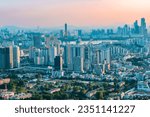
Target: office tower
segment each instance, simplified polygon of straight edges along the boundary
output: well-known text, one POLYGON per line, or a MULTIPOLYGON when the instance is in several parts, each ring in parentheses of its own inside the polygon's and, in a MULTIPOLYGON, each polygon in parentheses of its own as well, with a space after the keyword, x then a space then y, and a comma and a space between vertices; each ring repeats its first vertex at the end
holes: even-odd
POLYGON ((138 21, 136 20, 134 23, 134 32, 135 34, 139 34, 140 30, 139 29, 138 21))
POLYGON ((40 33, 34 33, 33 36, 34 47, 39 48, 42 46, 42 42, 41 35, 40 33))
POLYGON ((64 37, 67 38, 68 34, 67 24, 65 24, 65 32, 64 37))
POLYGON ((13 68, 17 68, 20 67, 20 48, 18 46, 14 46, 13 49, 13 68))
POLYGON ((56 56, 54 60, 54 67, 56 71, 62 71, 63 69, 63 63, 62 56, 60 55, 58 56, 56 56))
POLYGON ((146 35, 147 34, 146 23, 145 18, 141 18, 141 25, 140 30, 142 35, 146 35))
POLYGON ((0 48, 0 69, 9 69, 13 68, 13 49, 11 45, 10 47, 2 48, 0 48))

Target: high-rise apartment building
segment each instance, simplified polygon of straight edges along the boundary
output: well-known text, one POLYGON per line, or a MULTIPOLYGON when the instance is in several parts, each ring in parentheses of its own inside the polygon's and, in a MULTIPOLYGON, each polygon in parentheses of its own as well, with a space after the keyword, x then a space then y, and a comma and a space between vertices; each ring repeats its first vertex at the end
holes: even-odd
POLYGON ((56 56, 54 60, 54 67, 56 71, 62 71, 63 69, 63 60, 61 55, 57 56, 56 56))
POLYGON ((109 65, 111 62, 111 56, 110 49, 105 49, 107 50, 101 50, 100 53, 100 63, 104 64, 104 62, 107 62, 109 65))
POLYGON ((13 68, 17 68, 20 67, 20 48, 18 46, 14 46, 13 49, 13 68))
POLYGON ((54 65, 54 59, 57 55, 57 47, 53 46, 51 47, 49 47, 49 59, 50 65, 54 65))
POLYGON ((0 48, 0 69, 8 69, 13 68, 13 49, 11 45, 10 47, 0 48))
POLYGON ((77 56, 73 58, 73 71, 76 72, 84 72, 83 66, 84 68, 83 64, 84 65, 83 57, 79 56, 77 56))

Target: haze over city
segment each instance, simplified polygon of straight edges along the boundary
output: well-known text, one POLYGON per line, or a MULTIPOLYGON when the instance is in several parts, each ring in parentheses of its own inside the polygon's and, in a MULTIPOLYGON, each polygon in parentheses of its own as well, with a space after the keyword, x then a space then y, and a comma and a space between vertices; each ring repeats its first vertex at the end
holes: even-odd
MULTIPOLYGON (((150 98, 150 14, 150 0, 0 0, 0 80, 0 100, 149 100, 150 98)), ((113 112, 109 107, 107 111, 113 112)))
POLYGON ((144 17, 146 18, 148 24, 150 24, 150 18, 148 14, 150 11, 150 1, 148 0, 24 0, 26 1, 20 0, 0 0, 0 12, 1 20, 0 25, 3 26, 8 26, 8 25, 28 27, 36 26, 47 27, 54 27, 61 26, 66 22, 69 24, 76 26, 98 26, 105 27, 122 25, 127 24, 125 23, 130 24, 137 19, 144 17))

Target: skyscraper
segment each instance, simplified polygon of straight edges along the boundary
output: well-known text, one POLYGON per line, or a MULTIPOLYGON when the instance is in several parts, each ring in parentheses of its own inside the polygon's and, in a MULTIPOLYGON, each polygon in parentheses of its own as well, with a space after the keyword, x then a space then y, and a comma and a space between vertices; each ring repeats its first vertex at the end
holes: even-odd
POLYGON ((84 70, 86 71, 90 69, 91 63, 92 59, 91 61, 92 55, 91 54, 91 50, 89 46, 85 46, 84 49, 84 70))
POLYGON ((5 48, 0 48, 0 69, 4 69, 5 67, 5 48))
POLYGON ((71 50, 72 56, 72 60, 71 58, 73 66, 73 70, 76 72, 83 72, 84 62, 84 47, 80 45, 76 45, 72 46, 71 50))
POLYGON ((81 37, 82 35, 82 30, 78 30, 78 37, 81 37))
POLYGON ((111 56, 110 49, 105 49, 107 50, 101 50, 100 53, 100 63, 104 64, 104 62, 108 63, 109 65, 111 62, 111 56))
POLYGON ((84 72, 84 71, 83 69, 84 65, 83 57, 79 56, 77 56, 73 58, 73 70, 76 72, 84 72))
POLYGON ((134 23, 134 32, 135 34, 139 34, 140 30, 139 32, 139 27, 137 19, 134 23))
POLYGON ((5 64, 5 68, 8 69, 13 68, 13 49, 11 45, 10 47, 6 47, 5 50, 5 61, 6 59, 5 64))
POLYGON ((64 37, 63 36, 63 30, 60 30, 60 38, 64 37))
POLYGON ((58 56, 56 56, 54 60, 54 67, 56 71, 62 71, 63 69, 63 63, 62 56, 60 55, 58 56))
POLYGON ((64 46, 64 50, 63 55, 64 65, 68 67, 71 63, 71 54, 72 56, 71 50, 71 46, 72 45, 68 44, 64 46))
POLYGON ((36 33, 32 35, 34 36, 33 37, 34 47, 39 48, 40 48, 42 44, 41 35, 40 33, 36 33))
POLYGON ((123 35, 130 35, 130 28, 126 23, 123 28, 123 35))
POLYGON ((142 35, 146 35, 147 34, 146 23, 145 18, 141 18, 141 24, 140 31, 142 35))
POLYGON ((77 68, 73 66, 77 64, 77 63, 74 62, 78 61, 79 61, 79 62, 79 63, 83 63, 84 62, 80 62, 82 60, 79 60, 79 58, 82 59, 84 59, 84 47, 80 45, 66 45, 64 48, 63 59, 64 57, 64 65, 69 69, 67 70, 72 71, 74 67, 75 68, 77 68))
POLYGON ((34 47, 30 47, 29 50, 29 59, 32 59, 33 61, 35 54, 36 48, 34 47))
POLYGON ((97 50, 96 53, 96 62, 95 60, 96 64, 100 64, 100 50, 97 50))
POLYGON ((14 46, 13 49, 13 68, 17 68, 20 67, 20 48, 18 46, 14 46))
POLYGON ((2 48, 0 48, 0 69, 8 69, 13 68, 13 49, 11 45, 10 47, 2 48))
POLYGON ((48 60, 49 62, 48 58, 49 60, 48 48, 41 48, 41 55, 44 59, 44 65, 48 65, 48 60))
POLYGON ((65 32, 64 37, 67 38, 68 34, 68 28, 67 30, 68 26, 67 28, 67 23, 65 23, 65 32))
POLYGON ((49 59, 50 65, 54 65, 54 59, 57 55, 57 48, 54 46, 53 46, 49 48, 49 52, 48 56, 49 54, 49 59))

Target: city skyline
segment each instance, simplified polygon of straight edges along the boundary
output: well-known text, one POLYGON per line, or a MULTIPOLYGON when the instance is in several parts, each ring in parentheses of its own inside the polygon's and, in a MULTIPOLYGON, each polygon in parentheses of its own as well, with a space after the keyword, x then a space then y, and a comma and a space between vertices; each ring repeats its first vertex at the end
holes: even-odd
POLYGON ((150 1, 148 0, 95 0, 89 1, 91 0, 75 0, 77 1, 69 0, 44 0, 46 1, 38 0, 28 0, 24 1, 16 0, 11 1, 5 0, 0 0, 0 10, 1 20, 0 25, 3 26, 14 26, 33 27, 37 26, 44 27, 53 27, 62 26, 66 21, 68 24, 72 24, 76 26, 83 27, 81 26, 98 27, 108 27, 113 26, 115 27, 119 25, 129 24, 131 25, 134 21, 143 17, 145 17, 149 27, 150 21, 150 17, 148 17, 150 1))

